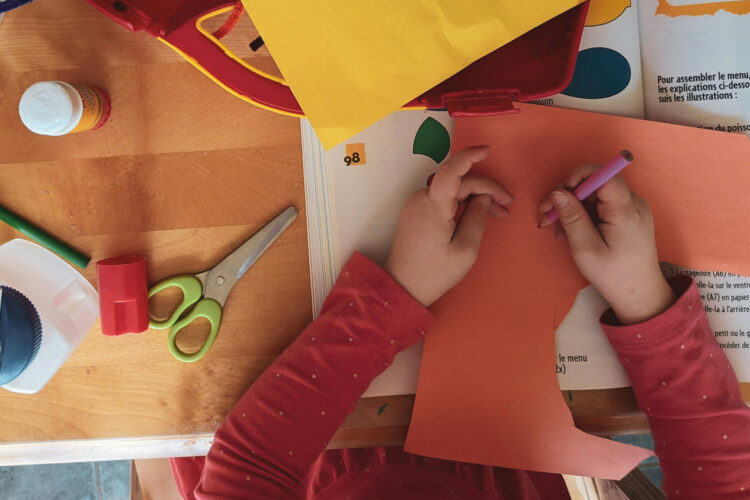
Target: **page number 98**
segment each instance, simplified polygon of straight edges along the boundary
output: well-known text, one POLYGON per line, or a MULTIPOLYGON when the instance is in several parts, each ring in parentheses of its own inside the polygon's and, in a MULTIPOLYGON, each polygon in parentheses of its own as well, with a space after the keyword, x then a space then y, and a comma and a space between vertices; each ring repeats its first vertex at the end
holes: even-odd
POLYGON ((365 148, 365 143, 353 143, 351 144, 346 144, 346 155, 344 158, 344 162, 346 166, 357 165, 363 165, 366 163, 365 148))
POLYGON ((360 161, 359 153, 355 152, 350 156, 345 156, 344 160, 347 166, 351 165, 353 163, 359 163, 360 161))

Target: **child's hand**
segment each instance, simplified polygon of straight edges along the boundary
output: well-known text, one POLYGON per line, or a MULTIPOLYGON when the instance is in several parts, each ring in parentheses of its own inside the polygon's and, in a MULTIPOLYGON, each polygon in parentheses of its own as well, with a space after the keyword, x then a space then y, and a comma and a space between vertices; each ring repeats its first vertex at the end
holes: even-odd
POLYGON ((540 204, 539 209, 545 213, 554 207, 559 215, 558 230, 567 238, 573 258, 582 274, 601 294, 609 303, 620 321, 624 324, 638 323, 657 315, 670 306, 675 301, 675 296, 662 274, 659 267, 654 232, 653 218, 649 207, 644 200, 630 191, 623 177, 619 175, 608 182, 582 203, 568 189, 572 190, 595 171, 598 166, 584 165, 576 169, 564 183, 565 188, 554 191, 540 204))
POLYGON ((507 216, 510 212, 504 207, 513 201, 513 197, 498 182, 486 177, 467 174, 473 164, 485 160, 490 148, 483 146, 468 148, 459 152, 446 161, 435 175, 431 187, 418 192, 410 198, 402 209, 394 242, 385 270, 415 298, 425 306, 429 306, 462 279, 475 262, 488 214, 498 218, 507 216), (467 205, 457 225, 454 221, 459 204, 471 195, 475 195, 467 205))

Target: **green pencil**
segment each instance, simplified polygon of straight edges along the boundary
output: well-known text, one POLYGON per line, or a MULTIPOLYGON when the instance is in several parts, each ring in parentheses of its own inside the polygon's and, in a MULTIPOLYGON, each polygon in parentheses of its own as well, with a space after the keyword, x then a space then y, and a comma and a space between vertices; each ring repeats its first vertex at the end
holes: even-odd
POLYGON ((15 229, 27 236, 34 241, 60 256, 68 260, 80 268, 85 269, 91 259, 84 255, 27 221, 9 211, 0 205, 0 219, 15 229))

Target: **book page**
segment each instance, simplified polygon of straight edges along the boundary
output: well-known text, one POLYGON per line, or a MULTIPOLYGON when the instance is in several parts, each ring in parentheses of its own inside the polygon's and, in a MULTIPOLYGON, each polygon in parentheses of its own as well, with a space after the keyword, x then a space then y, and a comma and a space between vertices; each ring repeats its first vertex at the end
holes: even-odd
POLYGON ((687 275, 692 276, 698 287, 703 304, 717 342, 724 352, 733 368, 737 377, 740 382, 750 382, 750 278, 722 271, 699 271, 663 263, 662 268, 666 275, 687 275))
POLYGON ((425 188, 428 177, 439 169, 435 158, 412 152, 421 128, 426 123, 442 132, 444 155, 440 161, 447 157, 454 120, 445 112, 414 111, 398 111, 342 144, 331 149, 328 156, 327 166, 333 201, 333 210, 336 232, 336 275, 354 250, 358 250, 380 265, 384 264, 391 246, 401 208, 408 198, 418 190, 425 188))
MULTIPOLYGON (((750 15, 743 12, 739 1, 736 12, 729 12, 715 3, 684 0, 640 0, 641 40, 646 117, 651 120, 671 122, 730 132, 747 133, 750 119, 750 56, 745 48, 750 42, 750 15)), ((631 385, 598 324, 598 317, 607 307, 606 302, 590 287, 580 292, 573 308, 556 334, 558 352, 557 369, 560 386, 565 389, 594 389, 621 387, 631 385)), ((693 276, 701 292, 702 299, 718 343, 729 359, 740 382, 750 382, 750 279, 722 272, 696 271, 665 264, 664 269, 666 275, 688 274, 693 276)))
POLYGON ((731 0, 719 2, 707 0, 639 0, 645 106, 647 119, 694 126, 728 132, 750 133, 750 18, 750 2, 743 0, 731 0))
MULTIPOLYGON (((426 186, 426 181, 448 154, 453 128, 453 119, 445 112, 430 112, 421 110, 397 111, 326 153, 315 139, 312 129, 304 123, 302 128, 305 153, 305 179, 308 204, 308 228, 313 296, 316 316, 342 268, 353 252, 360 251, 379 265, 385 264, 392 242, 401 208, 409 197, 426 186)), ((422 342, 398 354, 389 368, 372 382, 364 397, 400 394, 412 394, 416 391, 422 348, 422 342)))
POLYGON ((550 105, 639 118, 644 118, 644 113, 637 1, 633 0, 591 0, 577 60, 575 73, 571 82, 563 93, 533 101, 536 104, 550 105))
MULTIPOLYGON (((556 333, 558 356, 556 361, 558 380, 562 389, 569 390, 602 389, 624 387, 631 385, 614 351, 609 344, 598 322, 599 316, 610 306, 590 285, 579 293, 573 307, 561 324, 556 333)), ((662 264, 662 269, 666 276, 683 275, 692 276, 698 286, 702 300, 717 342, 727 356, 740 382, 750 382, 750 279, 721 271, 706 271, 694 270, 669 264, 662 264)))
POLYGON ((588 286, 579 292, 571 309, 555 333, 557 354, 556 367, 558 382, 562 390, 581 390, 626 387, 631 385, 626 373, 599 324, 599 317, 610 307, 593 286, 588 286))
MULTIPOLYGON (((750 108, 750 85, 747 73, 750 69, 750 54, 741 48, 750 45, 750 14, 730 13, 706 2, 680 0, 639 0, 641 42, 645 108, 646 117, 651 120, 672 122, 734 132, 746 132, 750 108), (726 94, 720 99, 713 98, 717 92, 726 94)), ((597 389, 629 386, 630 382, 598 324, 598 317, 609 306, 593 288, 589 287, 579 293, 573 308, 556 332, 558 381, 563 389, 597 389)), ((721 286, 750 292, 750 279, 729 275, 726 285, 720 275, 706 272, 695 275, 718 341, 732 363, 740 381, 750 381, 750 344, 746 337, 750 328, 750 313, 742 312, 750 303, 747 296, 740 293, 720 293, 712 287, 721 286)), ((569 105, 556 96, 554 104, 572 108, 600 110, 578 104, 580 98, 569 105)), ((669 266, 665 271, 671 274, 692 272, 686 269, 669 266)), ((584 30, 584 41, 592 29, 588 27, 584 30)))
MULTIPOLYGON (((303 126, 303 138, 313 159, 305 158, 306 187, 308 200, 317 200, 311 207, 308 201, 308 225, 313 287, 317 311, 350 254, 359 249, 381 264, 385 261, 394 233, 399 212, 406 199, 423 186, 427 177, 437 169, 438 162, 429 156, 413 153, 415 139, 427 118, 434 118, 450 135, 454 122, 445 112, 401 111, 325 154, 309 128, 303 126), (330 248, 330 253, 316 260, 317 250, 330 248), (356 148, 363 153, 359 162, 351 162, 356 148)), ((562 390, 604 389, 629 386, 630 382, 599 325, 598 318, 609 305, 591 286, 580 291, 573 306, 556 332, 556 360, 558 381, 562 390)), ((710 320, 720 344, 727 354, 741 382, 750 382, 750 296, 750 279, 704 272, 693 273, 703 294, 710 320)), ((422 347, 421 343, 397 355, 392 366, 373 382, 365 396, 416 393, 422 347)), ((664 269, 671 274, 689 271, 673 267, 664 269)))

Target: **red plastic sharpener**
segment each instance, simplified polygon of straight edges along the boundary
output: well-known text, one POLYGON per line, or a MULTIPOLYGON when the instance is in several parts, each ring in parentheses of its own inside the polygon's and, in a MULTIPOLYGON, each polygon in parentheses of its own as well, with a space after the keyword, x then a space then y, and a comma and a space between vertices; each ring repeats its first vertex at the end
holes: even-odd
POLYGON ((146 258, 141 256, 122 256, 102 260, 97 262, 97 274, 100 304, 101 328, 103 334, 113 336, 128 333, 140 333, 148 329, 149 323, 147 270, 146 258))

